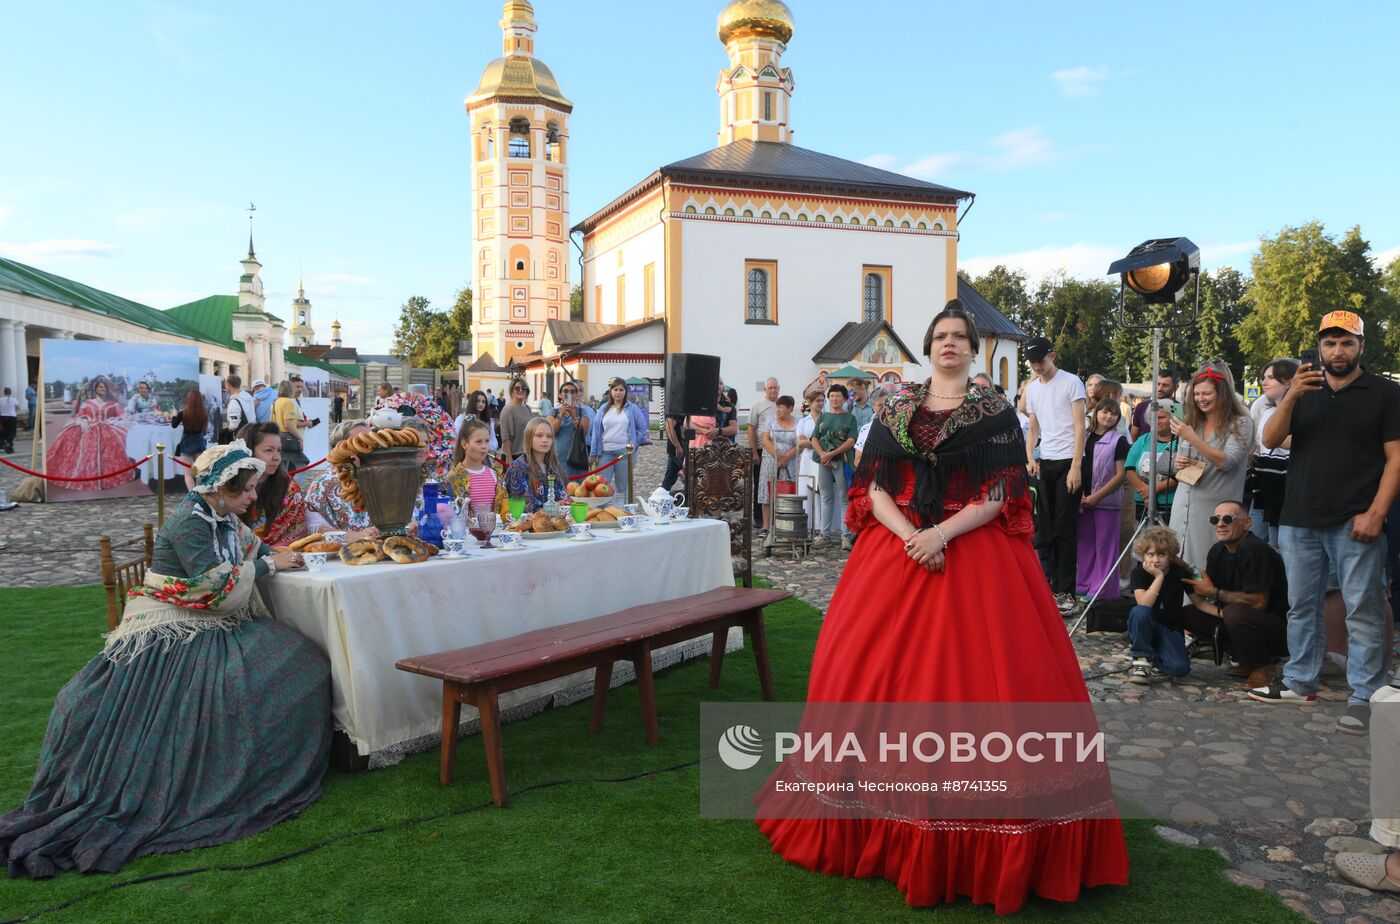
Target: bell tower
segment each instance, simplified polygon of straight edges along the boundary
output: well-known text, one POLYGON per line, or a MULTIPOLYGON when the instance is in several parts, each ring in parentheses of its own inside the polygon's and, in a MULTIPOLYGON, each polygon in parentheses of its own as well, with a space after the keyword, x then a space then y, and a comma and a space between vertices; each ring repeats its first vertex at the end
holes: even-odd
POLYGON ((781 0, 733 0, 719 15, 717 33, 730 59, 729 67, 720 73, 716 87, 720 104, 720 127, 717 142, 722 145, 741 140, 792 143, 791 100, 794 84, 791 69, 781 66, 781 56, 793 34, 793 14, 781 0))
POLYGON ((474 93, 465 102, 471 125, 473 276, 473 313, 472 362, 488 352, 501 367, 540 348, 549 319, 567 320, 570 293, 568 195, 569 125, 572 103, 564 97, 550 69, 534 55, 537 23, 528 0, 507 0, 502 12, 503 56, 488 64, 474 93))
POLYGON ((314 330, 311 325, 311 303, 305 296, 303 279, 299 274, 299 280, 297 297, 292 300, 293 325, 290 331, 293 346, 306 346, 315 343, 314 330))

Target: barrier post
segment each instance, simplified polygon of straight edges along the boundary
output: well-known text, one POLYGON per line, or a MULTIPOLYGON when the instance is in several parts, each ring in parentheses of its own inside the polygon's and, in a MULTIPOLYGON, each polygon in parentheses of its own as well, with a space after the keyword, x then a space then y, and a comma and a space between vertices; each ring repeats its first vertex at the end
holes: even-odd
POLYGON ((635 462, 634 453, 635 447, 629 443, 627 447, 627 456, 628 460, 627 473, 627 504, 635 503, 633 486, 634 482, 634 474, 635 462))
POLYGON ((163 524, 165 513, 165 494, 164 457, 165 443, 156 443, 157 465, 157 476, 158 530, 163 524))

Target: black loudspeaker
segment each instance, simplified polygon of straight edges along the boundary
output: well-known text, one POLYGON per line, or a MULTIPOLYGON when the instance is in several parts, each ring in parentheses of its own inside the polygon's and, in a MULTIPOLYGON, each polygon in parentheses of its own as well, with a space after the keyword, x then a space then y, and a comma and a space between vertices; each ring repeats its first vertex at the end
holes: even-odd
POLYGON ((708 416, 716 412, 719 381, 720 357, 712 355, 688 353, 675 353, 668 356, 666 369, 665 414, 669 416, 695 415, 708 416))

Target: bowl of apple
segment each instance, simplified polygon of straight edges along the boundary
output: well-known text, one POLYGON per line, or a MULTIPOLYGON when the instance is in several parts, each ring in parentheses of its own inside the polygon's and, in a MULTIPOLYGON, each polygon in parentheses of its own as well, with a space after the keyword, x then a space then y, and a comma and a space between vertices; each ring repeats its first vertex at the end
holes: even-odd
POLYGON ((577 481, 570 480, 566 486, 566 490, 571 500, 585 502, 591 507, 605 507, 616 501, 616 492, 613 485, 600 475, 593 474, 577 481))

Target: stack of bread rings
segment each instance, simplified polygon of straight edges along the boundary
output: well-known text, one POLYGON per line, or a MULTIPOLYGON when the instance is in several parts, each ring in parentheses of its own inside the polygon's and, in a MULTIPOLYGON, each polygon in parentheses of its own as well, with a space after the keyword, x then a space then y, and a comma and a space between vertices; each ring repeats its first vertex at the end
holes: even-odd
POLYGON ((371 564, 388 559, 401 564, 410 564, 422 562, 439 553, 437 547, 413 537, 403 536, 391 536, 381 541, 368 539, 350 543, 341 548, 339 553, 341 560, 350 565, 360 565, 371 564))
POLYGON ((377 449, 403 447, 422 448, 425 444, 418 430, 411 428, 398 429, 382 429, 356 435, 340 442, 328 453, 327 460, 334 468, 341 485, 341 497, 352 505, 356 511, 363 511, 363 501, 355 476, 355 461, 362 455, 370 453, 377 449))

